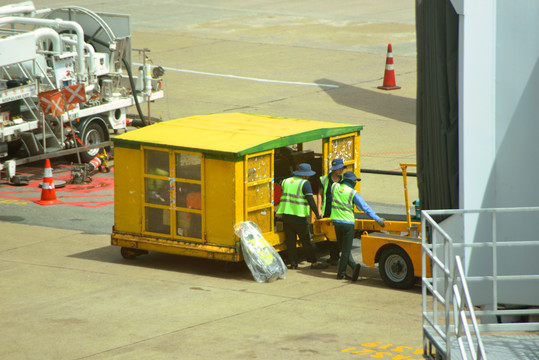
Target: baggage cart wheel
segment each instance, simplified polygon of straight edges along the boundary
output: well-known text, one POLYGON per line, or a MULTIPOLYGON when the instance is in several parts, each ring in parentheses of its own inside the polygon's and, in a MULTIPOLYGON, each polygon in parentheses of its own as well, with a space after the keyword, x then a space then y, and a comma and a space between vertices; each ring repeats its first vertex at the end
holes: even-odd
POLYGON ((120 251, 123 258, 128 259, 134 259, 138 256, 140 255, 147 254, 148 252, 144 250, 134 249, 133 248, 121 247, 121 249, 120 251))
POLYGON ((411 260, 407 253, 402 248, 395 246, 385 249, 380 257, 379 264, 379 268, 380 274, 384 282, 390 287, 398 289, 406 289, 412 287, 415 281, 413 265, 411 260))

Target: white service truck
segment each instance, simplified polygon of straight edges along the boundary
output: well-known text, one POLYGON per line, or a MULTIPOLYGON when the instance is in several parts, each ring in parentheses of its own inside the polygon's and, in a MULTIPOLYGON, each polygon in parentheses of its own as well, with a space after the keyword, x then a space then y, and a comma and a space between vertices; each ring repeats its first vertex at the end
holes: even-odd
POLYGON ((111 145, 110 132, 126 128, 131 117, 126 114, 130 107, 136 106, 138 122, 144 124, 149 123, 150 102, 163 98, 162 81, 163 69, 146 60, 148 49, 140 50, 142 61, 136 74, 132 74, 132 51, 130 19, 129 15, 109 14, 98 14, 84 8, 74 6, 58 8, 36 9, 31 1, 0 7, 0 174, 11 182, 17 182, 15 166, 43 159, 66 155, 77 156, 83 162, 88 162, 98 155, 100 149, 111 145), (144 114, 140 104, 147 103, 144 114))

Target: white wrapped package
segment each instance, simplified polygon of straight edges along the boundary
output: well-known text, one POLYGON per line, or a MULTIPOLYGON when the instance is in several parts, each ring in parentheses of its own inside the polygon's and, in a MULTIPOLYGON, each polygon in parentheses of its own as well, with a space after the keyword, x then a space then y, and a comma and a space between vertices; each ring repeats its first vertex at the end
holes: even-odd
POLYGON ((261 233, 260 229, 257 224, 251 221, 237 223, 234 227, 235 233, 241 240, 242 250, 244 259, 254 278, 258 282, 267 282, 279 279, 285 279, 287 268, 279 254, 264 238, 261 233))

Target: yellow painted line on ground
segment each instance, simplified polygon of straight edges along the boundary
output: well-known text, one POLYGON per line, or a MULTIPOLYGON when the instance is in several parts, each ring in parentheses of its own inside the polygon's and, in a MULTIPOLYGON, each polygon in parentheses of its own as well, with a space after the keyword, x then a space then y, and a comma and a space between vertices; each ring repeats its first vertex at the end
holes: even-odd
POLYGON ((378 342, 368 342, 363 344, 359 347, 351 347, 340 350, 343 353, 348 353, 356 355, 363 355, 370 358, 383 358, 395 360, 425 360, 423 357, 423 349, 408 346, 396 345, 390 343, 378 342))
POLYGON ((25 205, 31 203, 30 201, 24 201, 18 200, 9 199, 5 200, 0 200, 0 203, 12 204, 17 205, 25 205))

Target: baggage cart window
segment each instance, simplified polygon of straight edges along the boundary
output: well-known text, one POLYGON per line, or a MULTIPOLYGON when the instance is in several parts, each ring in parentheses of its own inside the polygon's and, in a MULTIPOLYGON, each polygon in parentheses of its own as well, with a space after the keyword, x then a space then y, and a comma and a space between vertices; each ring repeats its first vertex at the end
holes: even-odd
POLYGON ((146 207, 145 215, 146 221, 146 230, 150 232, 158 233, 163 234, 170 234, 170 215, 168 210, 161 209, 149 207, 146 207))
POLYGON ((203 168, 202 155, 200 154, 167 150, 144 148, 144 173, 145 199, 144 210, 145 222, 144 231, 168 236, 169 238, 199 241, 203 239, 203 206, 202 189, 203 183, 202 178, 203 168))
POLYGON ((168 206, 170 202, 170 198, 169 183, 168 179, 166 180, 151 178, 145 178, 145 184, 146 202, 153 204, 160 205, 164 205, 168 206))
POLYGON ((201 180, 201 156, 197 154, 177 153, 175 155, 176 174, 176 178, 181 178, 195 180, 201 180))
POLYGON ((145 159, 145 173, 151 175, 155 175, 169 177, 169 155, 168 151, 162 151, 145 149, 144 153, 145 159))
POLYGON ((145 209, 144 213, 145 217, 144 226, 145 231, 154 233, 170 235, 171 231, 170 198, 170 183, 169 178, 170 174, 169 157, 169 152, 160 150, 144 149, 144 170, 145 202, 145 209))
POLYGON ((175 176, 175 185, 176 191, 175 195, 176 219, 176 234, 178 237, 201 240, 203 237, 203 211, 202 188, 202 156, 198 154, 179 152, 175 152, 174 156, 175 176))

